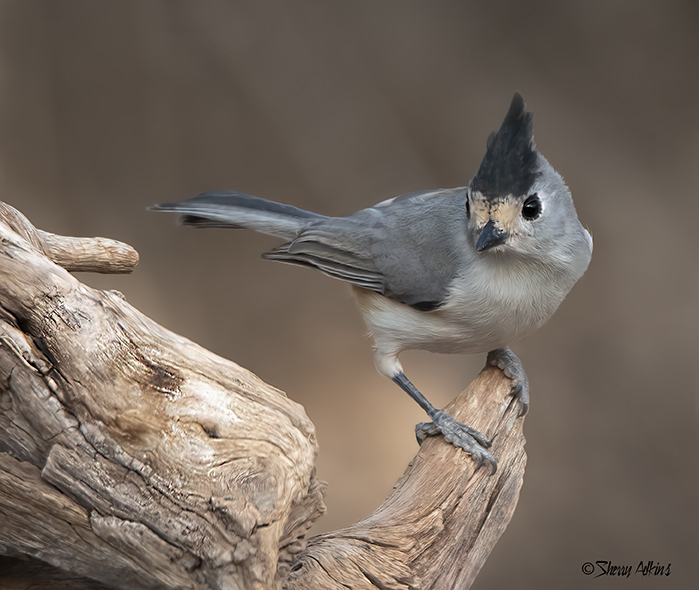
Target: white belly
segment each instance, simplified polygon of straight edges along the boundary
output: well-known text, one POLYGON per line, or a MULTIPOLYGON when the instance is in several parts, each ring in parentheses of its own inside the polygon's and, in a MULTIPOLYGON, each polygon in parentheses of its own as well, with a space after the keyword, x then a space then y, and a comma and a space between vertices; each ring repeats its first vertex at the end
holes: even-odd
POLYGON ((395 356, 403 350, 418 349, 441 353, 480 353, 503 347, 532 332, 551 316, 562 300, 566 293, 552 293, 544 280, 537 285, 519 281, 516 287, 511 282, 500 284, 491 276, 487 288, 479 288, 479 282, 471 280, 467 288, 462 288, 457 282, 453 288, 447 304, 432 312, 421 312, 373 292, 357 288, 353 290, 367 325, 376 345, 377 352, 395 356))

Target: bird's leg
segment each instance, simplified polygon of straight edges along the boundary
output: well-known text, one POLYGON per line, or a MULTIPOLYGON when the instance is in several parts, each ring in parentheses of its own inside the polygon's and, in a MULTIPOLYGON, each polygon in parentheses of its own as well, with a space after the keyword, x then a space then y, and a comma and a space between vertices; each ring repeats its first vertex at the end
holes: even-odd
POLYGON ((426 412, 433 422, 421 422, 416 427, 416 433, 417 439, 420 445, 427 436, 442 434, 449 442, 470 454, 476 462, 477 468, 481 467, 484 461, 489 464, 494 474, 497 464, 491 453, 486 449, 491 446, 491 441, 477 431, 457 421, 450 415, 432 405, 405 375, 401 370, 391 379, 397 384, 417 402, 426 412))
POLYGON ((488 364, 496 366, 502 370, 506 376, 512 380, 512 385, 511 396, 518 398, 520 405, 520 416, 524 416, 528 410, 530 398, 529 393, 529 383, 521 362, 517 356, 511 351, 509 347, 504 347, 489 352, 487 359, 488 364))

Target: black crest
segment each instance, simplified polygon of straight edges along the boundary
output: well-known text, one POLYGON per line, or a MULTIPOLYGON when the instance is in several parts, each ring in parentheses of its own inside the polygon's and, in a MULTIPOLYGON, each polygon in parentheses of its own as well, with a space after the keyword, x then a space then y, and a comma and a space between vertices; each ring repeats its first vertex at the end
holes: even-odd
POLYGON ((498 132, 491 134, 487 142, 487 150, 476 176, 471 180, 471 188, 487 197, 494 197, 507 194, 520 195, 527 194, 537 176, 536 166, 537 158, 532 135, 532 113, 525 111, 523 98, 519 93, 515 93, 508 112, 498 132))

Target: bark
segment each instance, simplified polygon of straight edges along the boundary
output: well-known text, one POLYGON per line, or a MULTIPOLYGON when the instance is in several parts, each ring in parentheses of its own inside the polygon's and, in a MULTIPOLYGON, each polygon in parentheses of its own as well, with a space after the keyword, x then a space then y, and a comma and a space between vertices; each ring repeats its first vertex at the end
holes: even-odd
POLYGON ((62 589, 198 589, 468 588, 514 512, 525 466, 521 418, 509 392, 509 381, 497 368, 488 367, 448 410, 496 441, 492 450, 500 466, 494 477, 485 468, 475 472, 472 458, 436 437, 426 440, 391 495, 372 516, 346 529, 306 540, 307 529, 324 512, 323 487, 314 473, 317 448, 314 428, 302 407, 246 370, 161 327, 129 305, 118 292, 90 289, 66 271, 129 272, 138 263, 138 254, 127 245, 101 238, 66 238, 37 230, 17 211, 0 203, 0 553, 0 586, 10 589, 31 583, 62 589))

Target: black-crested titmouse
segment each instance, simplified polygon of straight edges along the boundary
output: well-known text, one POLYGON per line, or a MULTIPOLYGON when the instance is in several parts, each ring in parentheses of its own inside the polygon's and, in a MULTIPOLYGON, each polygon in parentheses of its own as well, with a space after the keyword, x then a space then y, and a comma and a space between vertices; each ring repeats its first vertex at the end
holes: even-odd
POLYGON ((525 111, 522 97, 516 93, 499 131, 488 138, 486 153, 475 176, 466 187, 420 191, 399 196, 345 217, 329 217, 245 194, 230 192, 209 192, 185 201, 154 206, 153 210, 181 213, 181 223, 198 227, 248 228, 289 241, 263 255, 265 259, 312 267, 330 276, 349 282, 374 342, 374 359, 378 371, 398 384, 427 412, 433 422, 418 424, 417 435, 421 443, 425 436, 442 433, 448 441, 471 454, 479 466, 486 460, 494 471, 497 464, 488 449, 490 440, 432 405, 406 377, 397 356, 406 349, 419 349, 443 353, 468 353, 489 352, 489 362, 499 365, 513 381, 513 395, 518 395, 523 415, 529 403, 528 382, 519 360, 506 346, 544 324, 587 268, 592 254, 592 238, 579 222, 570 192, 562 178, 536 149, 532 136, 532 114, 525 111))

